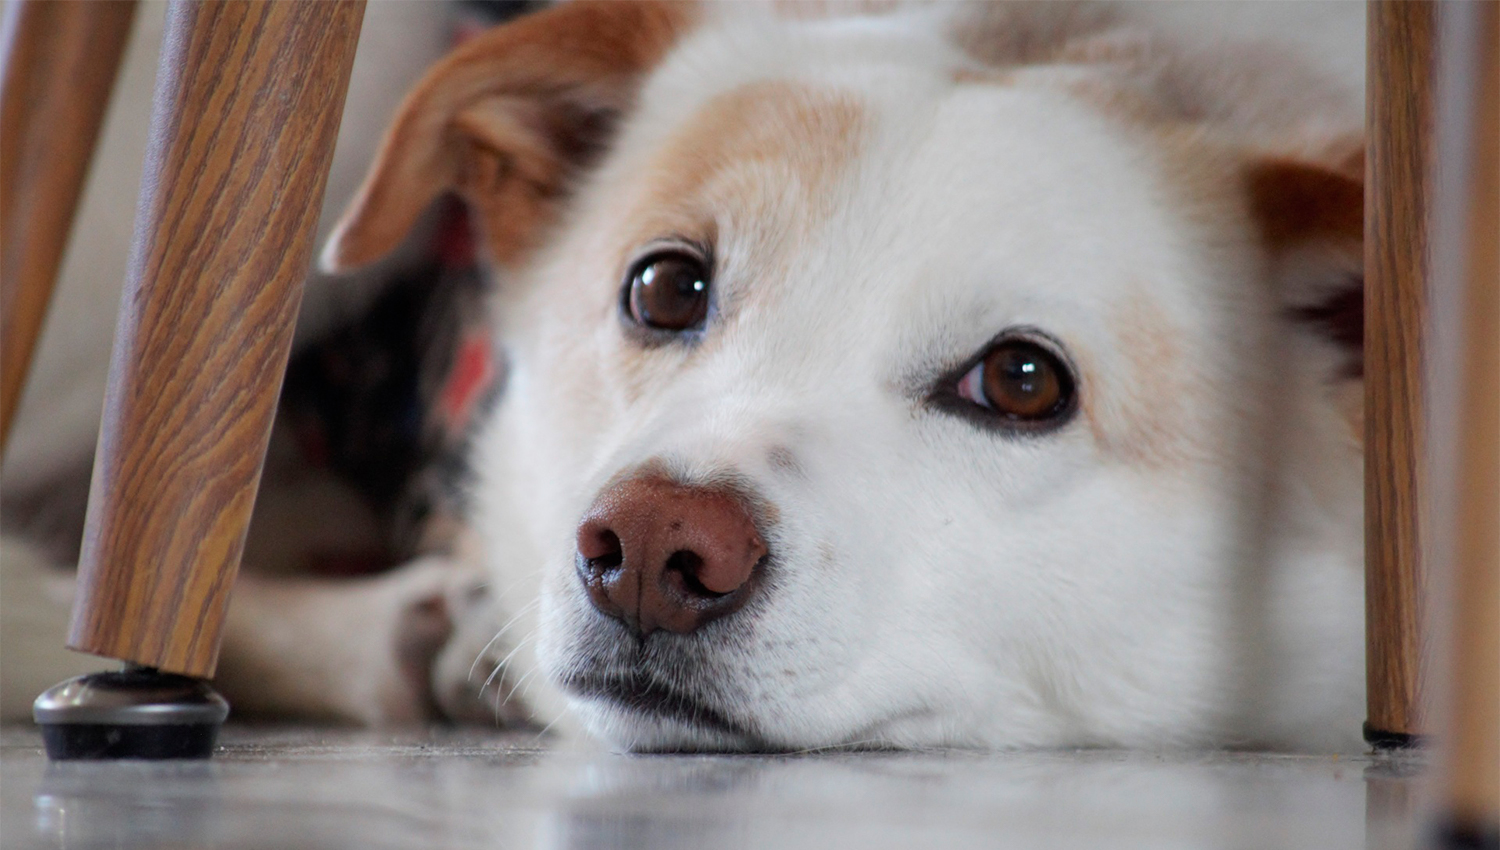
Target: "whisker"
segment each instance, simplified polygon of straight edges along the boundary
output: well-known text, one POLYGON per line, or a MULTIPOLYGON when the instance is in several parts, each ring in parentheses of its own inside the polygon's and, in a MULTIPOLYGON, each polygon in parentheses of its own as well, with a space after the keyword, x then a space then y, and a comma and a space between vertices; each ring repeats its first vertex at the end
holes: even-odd
POLYGON ((544 738, 551 729, 555 726, 563 719, 563 715, 561 713, 541 729, 537 734, 537 738, 544 738))
POLYGON ((512 657, 527 643, 535 637, 536 633, 535 632, 519 641, 516 645, 506 656, 497 663, 493 671, 481 686, 480 693, 487 689, 506 666, 512 657))
POLYGON ((499 666, 506 666, 518 651, 538 636, 538 631, 534 631, 521 640, 500 660, 499 666))
POLYGON ((522 684, 532 677, 536 673, 538 668, 534 667, 527 671, 520 679, 516 681, 505 698, 507 702, 513 697, 522 684))
POLYGON ((476 656, 467 675, 467 681, 472 681, 475 671, 478 667, 479 663, 494 644, 501 639, 507 631, 517 624, 523 617, 540 604, 540 598, 537 597, 523 606, 505 623, 476 656))

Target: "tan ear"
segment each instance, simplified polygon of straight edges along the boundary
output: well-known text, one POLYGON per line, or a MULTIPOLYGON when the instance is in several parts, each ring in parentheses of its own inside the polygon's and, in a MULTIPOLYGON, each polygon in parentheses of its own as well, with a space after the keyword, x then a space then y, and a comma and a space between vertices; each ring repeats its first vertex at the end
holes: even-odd
POLYGON ((1299 248, 1318 242, 1346 246, 1362 242, 1364 189, 1362 177, 1356 177, 1351 167, 1357 162, 1362 170, 1362 150, 1359 154, 1350 153, 1348 165, 1328 166, 1290 159, 1270 158, 1252 162, 1247 170, 1251 210, 1262 235, 1273 251, 1299 248))
POLYGON ((1268 252, 1287 316, 1344 349, 1349 355, 1340 377, 1352 378, 1362 376, 1363 312, 1363 242, 1364 220, 1363 147, 1356 146, 1326 165, 1284 158, 1267 158, 1251 162, 1246 172, 1251 213, 1268 252))
POLYGON ((473 38, 436 65, 404 100, 361 188, 325 246, 319 265, 329 272, 347 271, 383 257, 402 241, 425 209, 440 195, 453 191, 469 204, 490 257, 500 263, 514 263, 531 247, 541 227, 551 218, 569 175, 603 144, 615 118, 630 106, 640 83, 692 23, 697 9, 686 3, 576 0, 524 17, 473 38))

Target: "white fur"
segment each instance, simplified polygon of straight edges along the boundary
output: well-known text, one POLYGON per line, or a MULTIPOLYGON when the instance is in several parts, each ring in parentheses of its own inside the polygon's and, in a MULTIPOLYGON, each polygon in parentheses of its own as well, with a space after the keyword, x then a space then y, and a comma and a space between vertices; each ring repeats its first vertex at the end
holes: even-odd
POLYGON ((771 589, 748 608, 691 636, 652 635, 676 651, 650 674, 693 693, 749 731, 741 736, 645 715, 594 698, 570 701, 588 729, 619 748, 804 748, 848 744, 924 747, 1259 745, 1322 749, 1357 748, 1363 696, 1359 452, 1330 398, 1335 354, 1285 321, 1268 262, 1229 191, 1202 199, 1175 185, 1174 161, 1142 133, 1046 83, 955 87, 951 72, 971 64, 937 35, 943 15, 927 11, 874 21, 711 25, 679 47, 650 81, 612 151, 540 258, 502 295, 498 321, 512 370, 504 403, 479 444, 480 502, 475 515, 504 604, 523 613, 507 641, 525 699, 557 700, 549 685, 587 665, 623 673, 634 662, 624 632, 591 609, 574 572, 573 532, 604 483, 654 461, 689 482, 735 477, 775 506, 781 519, 765 533, 774 558, 771 589), (619 329, 617 269, 601 260, 627 246, 604 245, 620 198, 654 151, 713 96, 768 78, 853 96, 869 118, 858 156, 839 178, 830 214, 812 228, 716 209, 719 315, 710 345, 636 353, 619 329), (1008 327, 1039 327, 1066 346, 1099 422, 1095 433, 1079 417, 1055 434, 1001 436, 922 403, 931 381, 1008 327), (1151 377, 1138 375, 1114 317, 1134 303, 1174 342, 1182 372, 1164 404, 1180 408, 1166 459, 1135 457, 1125 410, 1151 377), (620 391, 620 362, 633 357, 653 363, 640 398, 620 391), (738 308, 765 280, 767 252, 776 252, 776 297, 738 308), (795 471, 771 463, 773 449, 795 457, 795 471))
MULTIPOLYGON (((1146 5, 1130 12, 1196 44, 1206 73, 1236 87, 1222 100, 1224 137, 1198 127, 1188 143, 1219 170, 1185 179, 1181 161, 1160 136, 1066 91, 1098 68, 1029 68, 1000 85, 954 85, 954 71, 979 67, 950 43, 948 6, 862 19, 794 23, 724 5, 653 74, 615 143, 538 256, 502 288, 496 318, 510 368, 505 398, 476 447, 480 480, 475 514, 504 627, 490 654, 505 659, 507 690, 547 724, 571 707, 587 729, 619 748, 806 748, 851 744, 926 747, 1261 745, 1328 750, 1356 748, 1363 709, 1360 452, 1334 400, 1339 353, 1283 315, 1316 281, 1290 281, 1260 248, 1229 174, 1240 144, 1358 129, 1358 97, 1328 98, 1316 74, 1239 72, 1223 49, 1225 26, 1205 35, 1206 6, 1146 5), (688 482, 735 479, 774 506, 779 519, 764 531, 774 559, 771 585, 755 603, 691 636, 655 635, 657 677, 694 694, 746 730, 736 735, 567 696, 555 683, 589 662, 622 671, 632 662, 620 630, 589 607, 573 569, 575 526, 606 483, 654 461, 688 482), (826 193, 827 215, 806 216, 795 170, 748 162, 735 178, 765 190, 758 209, 716 208, 719 315, 703 347, 639 351, 620 332, 618 255, 640 246, 612 244, 619 208, 651 157, 714 97, 764 79, 850 97, 864 115, 856 152, 826 193), (937 377, 1016 325, 1041 329, 1067 349, 1090 411, 1053 434, 1019 438, 986 431, 923 402, 937 377), (1141 348, 1169 339, 1172 381, 1139 372, 1141 348), (1172 410, 1170 434, 1142 434, 1137 424, 1142 403, 1172 410), (645 376, 638 397, 622 392, 625 362, 645 376)), ((7 460, 7 486, 38 481, 92 443, 104 353, 68 343, 65 325, 48 333, 91 363, 81 372, 45 349, 7 460)), ((30 693, 65 674, 29 636, 56 647, 67 605, 41 592, 41 559, 4 541, 5 716, 23 715, 30 693)), ((412 574, 349 599, 378 630, 402 621, 400 600, 435 594, 436 577, 412 574)), ((1360 6, 1278 7, 1296 43, 1322 30, 1357 35, 1360 6)), ((1358 43, 1315 52, 1335 78, 1358 91, 1358 43)), ((325 656, 385 637, 333 630, 325 656)), ((451 647, 437 667, 468 670, 473 648, 451 647)), ((389 673, 354 699, 378 703, 389 673)))

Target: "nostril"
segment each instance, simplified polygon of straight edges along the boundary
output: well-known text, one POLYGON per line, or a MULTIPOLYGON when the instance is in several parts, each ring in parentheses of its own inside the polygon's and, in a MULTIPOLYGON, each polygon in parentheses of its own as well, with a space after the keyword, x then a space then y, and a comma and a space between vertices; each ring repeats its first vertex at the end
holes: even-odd
POLYGON ((588 531, 580 535, 578 549, 580 555, 588 565, 591 571, 598 574, 619 568, 623 562, 623 549, 618 535, 607 527, 588 531))
POLYGON ((736 611, 755 595, 768 553, 748 499, 733 492, 683 485, 651 476, 628 479, 602 492, 576 529, 575 571, 590 604, 600 613, 618 621, 640 638, 659 630, 688 635, 709 622, 736 611))
POLYGON ((703 567, 703 558, 696 553, 688 550, 679 550, 671 554, 665 563, 665 570, 669 573, 675 573, 680 576, 685 590, 694 597, 717 599, 728 595, 734 591, 717 592, 707 587, 699 577, 703 567))

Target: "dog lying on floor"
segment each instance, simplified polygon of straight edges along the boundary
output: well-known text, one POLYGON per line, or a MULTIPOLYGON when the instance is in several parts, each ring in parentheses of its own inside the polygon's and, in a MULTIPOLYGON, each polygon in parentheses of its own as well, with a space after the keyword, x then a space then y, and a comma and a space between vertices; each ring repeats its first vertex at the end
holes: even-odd
POLYGON ((331 271, 359 268, 391 252, 434 201, 456 195, 468 208, 495 282, 493 333, 506 365, 504 394, 474 444, 471 525, 489 593, 430 662, 440 693, 475 669, 498 676, 507 714, 549 724, 570 709, 586 730, 617 748, 640 750, 783 750, 838 746, 1266 746, 1332 750, 1358 747, 1363 700, 1359 368, 1362 121, 1360 100, 1280 54, 1180 48, 1135 7, 1062 3, 898 6, 593 3, 581 0, 523 18, 473 39, 432 70, 408 97, 322 262, 331 271))
POLYGON ((435 198, 455 193, 469 208, 500 283, 493 322, 509 369, 504 397, 476 443, 474 525, 505 625, 496 639, 517 696, 545 715, 563 698, 593 735, 627 750, 797 749, 844 745, 923 747, 1254 745, 1323 749, 1357 746, 1362 705, 1360 368, 1361 104, 1282 56, 1174 47, 1125 7, 1046 3, 900 7, 846 17, 842 9, 573 2, 487 33, 442 61, 405 100, 362 189, 322 255, 327 269, 352 269, 384 256, 435 198))

